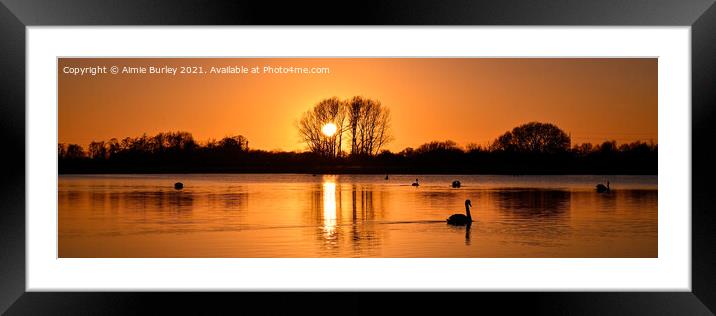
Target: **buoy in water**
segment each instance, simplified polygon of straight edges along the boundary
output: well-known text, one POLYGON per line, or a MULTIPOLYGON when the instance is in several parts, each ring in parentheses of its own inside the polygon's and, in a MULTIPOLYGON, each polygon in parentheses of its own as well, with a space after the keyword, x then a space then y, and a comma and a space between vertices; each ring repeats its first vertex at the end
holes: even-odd
POLYGON ((174 184, 174 188, 177 190, 179 190, 183 189, 183 183, 179 182, 177 182, 174 184))

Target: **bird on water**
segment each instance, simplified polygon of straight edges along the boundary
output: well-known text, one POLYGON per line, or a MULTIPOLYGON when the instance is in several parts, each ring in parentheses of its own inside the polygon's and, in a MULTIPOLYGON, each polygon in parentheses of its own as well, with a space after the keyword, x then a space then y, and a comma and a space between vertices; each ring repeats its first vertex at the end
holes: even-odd
POLYGON ((179 190, 183 189, 183 183, 179 182, 177 182, 174 184, 174 188, 177 190, 179 190))
POLYGON ((599 194, 600 193, 610 192, 609 181, 607 181, 607 185, 601 184, 601 183, 596 185, 596 190, 599 194))
POLYGON ((472 221, 470 210, 471 204, 471 202, 468 198, 465 202, 466 214, 454 214, 450 216, 447 220, 447 223, 451 225, 463 226, 466 225, 471 225, 472 221))
POLYGON ((415 187, 419 186, 418 180, 417 177, 414 183, 412 183, 412 186, 416 186, 415 187))

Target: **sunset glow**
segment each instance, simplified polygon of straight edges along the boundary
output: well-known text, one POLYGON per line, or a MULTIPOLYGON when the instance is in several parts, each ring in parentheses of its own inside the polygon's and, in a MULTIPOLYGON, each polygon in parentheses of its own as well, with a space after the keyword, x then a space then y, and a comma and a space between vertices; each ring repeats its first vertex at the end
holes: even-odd
POLYGON ((569 133, 573 143, 600 142, 613 139, 620 143, 638 140, 657 143, 657 59, 653 58, 60 58, 58 70, 59 90, 59 142, 86 145, 92 141, 154 134, 169 131, 188 131, 200 142, 221 138, 227 135, 244 135, 254 149, 300 151, 307 150, 294 128, 301 114, 323 99, 333 97, 344 99, 361 96, 379 101, 391 110, 391 128, 393 139, 385 148, 392 151, 418 146, 428 141, 451 139, 461 146, 472 143, 485 145, 511 128, 530 121, 551 122, 569 133), (80 75, 62 72, 64 68, 114 67, 178 67, 177 73, 80 75), (331 72, 302 74, 290 73, 250 74, 253 65, 276 67, 327 67, 331 72), (241 67, 242 73, 210 74, 212 68, 241 67), (182 66, 202 67, 206 74, 179 74, 182 66))

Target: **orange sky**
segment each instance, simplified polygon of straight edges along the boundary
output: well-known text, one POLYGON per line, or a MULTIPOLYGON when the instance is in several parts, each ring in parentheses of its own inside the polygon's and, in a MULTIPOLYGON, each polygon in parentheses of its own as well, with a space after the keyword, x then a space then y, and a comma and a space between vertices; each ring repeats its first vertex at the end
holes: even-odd
POLYGON ((61 58, 58 66, 59 90, 59 143, 78 143, 86 148, 90 141, 178 130, 191 132, 200 143, 208 139, 240 134, 249 138, 251 148, 271 150, 300 150, 306 148, 300 143, 295 125, 301 114, 323 98, 335 96, 345 98, 360 95, 378 100, 391 109, 393 141, 386 148, 397 151, 433 140, 453 140, 462 145, 469 143, 485 144, 517 125, 531 121, 552 122, 572 135, 572 143, 597 142, 612 139, 622 142, 638 140, 657 142, 657 59, 471 58, 129 58, 116 59, 61 58), (108 70, 113 66, 202 66, 207 73, 211 67, 236 66, 266 66, 330 67, 330 74, 238 74, 229 75, 105 74, 79 76, 64 73, 65 67, 106 66, 108 70))

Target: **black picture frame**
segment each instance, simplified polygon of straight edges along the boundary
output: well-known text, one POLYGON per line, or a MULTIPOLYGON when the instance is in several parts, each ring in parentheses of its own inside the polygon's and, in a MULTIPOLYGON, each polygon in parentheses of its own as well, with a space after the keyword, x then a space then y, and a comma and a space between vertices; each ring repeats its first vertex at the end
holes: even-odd
POLYGON ((454 1, 338 1, 330 2, 260 1, 214 1, 186 0, 138 1, 134 0, 112 1, 81 0, 61 1, 39 0, 0 0, 0 134, 3 138, 3 163, 0 189, 0 310, 8 314, 126 314, 167 312, 169 308, 192 314, 244 310, 250 304, 269 312, 313 309, 317 299, 339 311, 368 313, 378 308, 383 312, 443 306, 456 298, 453 293, 414 293, 406 297, 382 293, 224 293, 70 293, 26 292, 25 247, 26 123, 25 96, 26 26, 85 25, 538 25, 691 26, 692 148, 692 207, 691 292, 627 292, 617 293, 595 292, 536 293, 462 293, 459 297, 466 300, 460 307, 473 309, 496 308, 500 313, 519 312, 553 314, 642 314, 712 315, 716 307, 716 216, 712 209, 716 201, 716 195, 710 193, 710 183, 716 169, 712 161, 716 156, 709 141, 716 135, 716 88, 716 7, 713 0, 551 0, 547 1, 509 0, 487 2, 466 0, 454 1))

